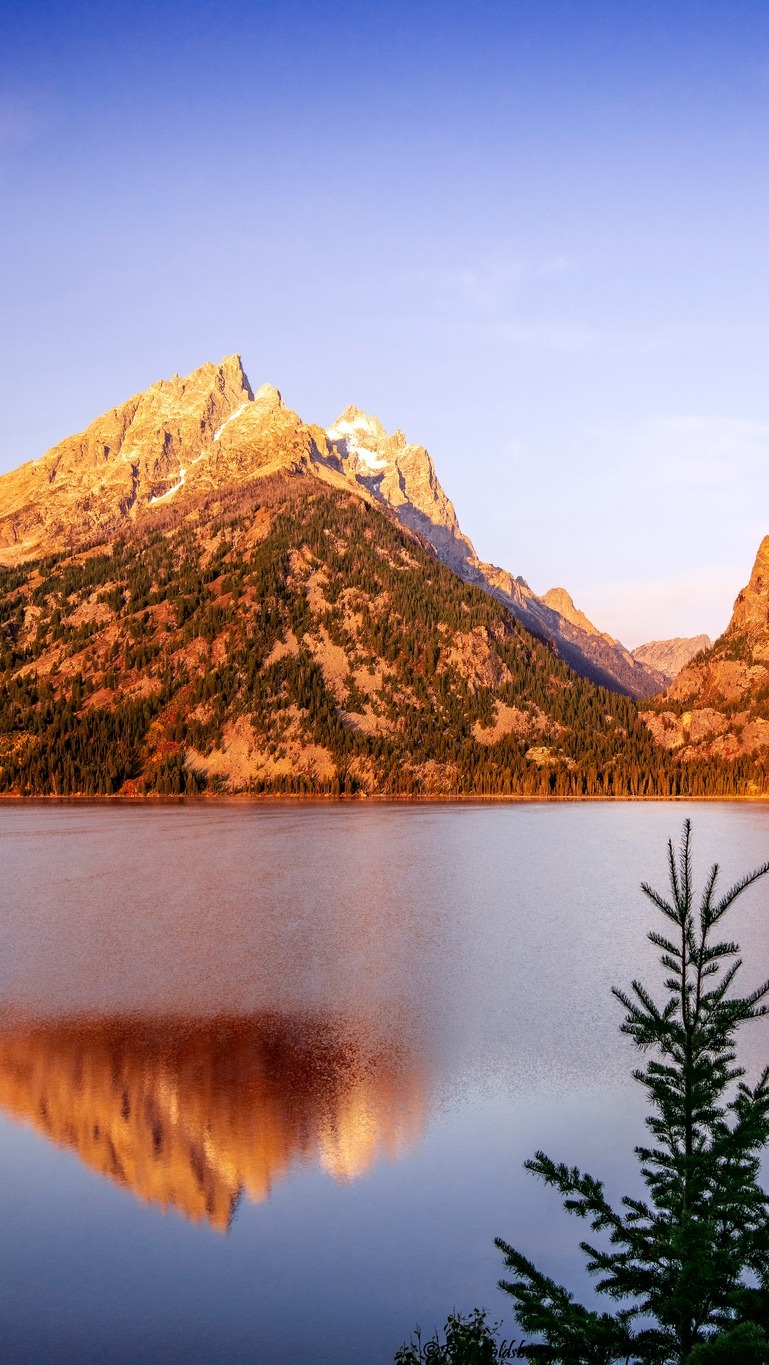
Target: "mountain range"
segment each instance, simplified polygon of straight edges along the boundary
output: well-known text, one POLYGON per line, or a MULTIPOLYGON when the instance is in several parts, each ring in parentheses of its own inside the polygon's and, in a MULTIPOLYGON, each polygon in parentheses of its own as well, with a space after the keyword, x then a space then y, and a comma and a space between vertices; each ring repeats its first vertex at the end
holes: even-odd
POLYGON ((98 418, 82 434, 67 438, 42 457, 0 478, 0 559, 8 565, 72 547, 96 537, 120 534, 121 522, 142 522, 153 510, 198 492, 209 491, 280 470, 310 473, 335 487, 343 487, 388 509, 402 525, 420 537, 457 576, 493 594, 527 627, 579 673, 597 683, 639 698, 659 692, 674 676, 597 629, 559 587, 538 598, 522 578, 479 559, 437 477, 431 457, 422 446, 408 442, 400 430, 388 436, 379 420, 349 406, 327 430, 304 423, 268 384, 253 393, 239 356, 230 356, 218 366, 207 363, 188 377, 162 381, 98 418))
POLYGON ((479 559, 436 475, 428 451, 351 406, 327 429, 304 423, 268 384, 253 392, 238 356, 153 385, 35 460, 0 478, 0 672, 0 790, 23 793, 271 791, 425 794, 670 794, 680 790, 733 790, 745 774, 731 756, 669 743, 672 674, 704 641, 654 642, 633 653, 589 622, 562 587, 537 597, 522 579, 479 559))

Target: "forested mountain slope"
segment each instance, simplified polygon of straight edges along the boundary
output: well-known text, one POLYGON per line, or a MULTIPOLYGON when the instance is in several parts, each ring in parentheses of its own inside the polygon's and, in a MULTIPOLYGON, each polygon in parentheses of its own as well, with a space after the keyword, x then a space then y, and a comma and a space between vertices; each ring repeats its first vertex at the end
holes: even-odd
POLYGON ((3 570, 0 583, 2 705, 0 709, 0 788, 6 792, 72 794, 217 791, 418 794, 667 793, 678 789, 678 766, 653 740, 631 701, 574 675, 489 595, 464 583, 378 508, 301 472, 273 474, 167 507, 117 541, 3 570))

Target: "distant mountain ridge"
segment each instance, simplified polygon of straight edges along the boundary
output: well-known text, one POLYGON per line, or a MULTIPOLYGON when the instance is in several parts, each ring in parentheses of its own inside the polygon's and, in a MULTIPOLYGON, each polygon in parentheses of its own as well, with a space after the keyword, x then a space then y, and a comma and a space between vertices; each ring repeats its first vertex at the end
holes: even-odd
POLYGON ((281 471, 309 474, 386 508, 405 528, 422 539, 462 579, 491 593, 577 672, 600 685, 638 697, 651 696, 665 685, 666 677, 635 658, 618 642, 590 625, 576 610, 561 612, 553 600, 536 596, 521 578, 479 559, 438 479, 432 459, 424 447, 408 442, 401 431, 388 435, 379 420, 349 406, 326 431, 303 422, 270 384, 253 392, 238 355, 232 355, 218 365, 206 364, 185 378, 164 379, 95 420, 83 433, 67 438, 40 458, 0 478, 0 561, 10 565, 121 533, 124 523, 138 523, 172 503, 281 471))
POLYGON ((667 640, 656 640, 637 647, 632 652, 634 658, 648 666, 657 670, 668 678, 668 683, 673 681, 694 656, 711 648, 713 642, 707 634, 702 634, 692 637, 677 637, 667 640))

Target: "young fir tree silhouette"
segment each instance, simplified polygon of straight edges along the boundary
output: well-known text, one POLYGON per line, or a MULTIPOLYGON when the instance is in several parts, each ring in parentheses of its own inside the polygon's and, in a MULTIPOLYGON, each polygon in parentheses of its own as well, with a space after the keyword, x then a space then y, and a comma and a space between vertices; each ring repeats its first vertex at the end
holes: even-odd
POLYGON ((686 821, 678 854, 669 842, 669 900, 644 883, 643 890, 668 922, 665 933, 649 933, 668 975, 661 1004, 636 980, 628 992, 612 991, 627 1012, 621 1028, 649 1058, 634 1075, 647 1092, 650 1145, 636 1148, 647 1198, 624 1198, 618 1211, 607 1202, 601 1181, 539 1153, 525 1166, 560 1192, 566 1209, 589 1222, 604 1244, 581 1243, 589 1271, 598 1277, 596 1290, 614 1302, 614 1312, 589 1311, 503 1239, 495 1240, 515 1277, 499 1283, 514 1299, 521 1329, 540 1340, 525 1347, 526 1358, 574 1365, 645 1362, 661 1365, 769 1362, 769 1200, 758 1179, 760 1154, 769 1141, 769 1066, 751 1089, 736 1061, 735 1036, 741 1024, 765 1015, 769 981, 744 997, 733 992, 741 962, 737 943, 715 940, 714 931, 739 895, 769 871, 769 863, 757 869, 716 900, 717 864, 710 871, 697 908, 692 885, 691 827, 686 821))

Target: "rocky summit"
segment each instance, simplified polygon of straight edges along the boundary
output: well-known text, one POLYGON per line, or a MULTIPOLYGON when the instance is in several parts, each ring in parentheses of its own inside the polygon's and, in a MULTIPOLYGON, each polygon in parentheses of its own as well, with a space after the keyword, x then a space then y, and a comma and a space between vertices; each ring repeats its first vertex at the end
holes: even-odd
POLYGON ((126 527, 149 517, 175 500, 182 504, 190 494, 221 487, 281 468, 305 466, 314 452, 311 432, 283 404, 279 392, 266 384, 254 396, 237 355, 216 366, 208 363, 183 380, 178 376, 157 383, 95 420, 83 433, 68 438, 36 460, 0 478, 0 557, 6 565, 71 548, 102 536, 119 534, 126 527))

